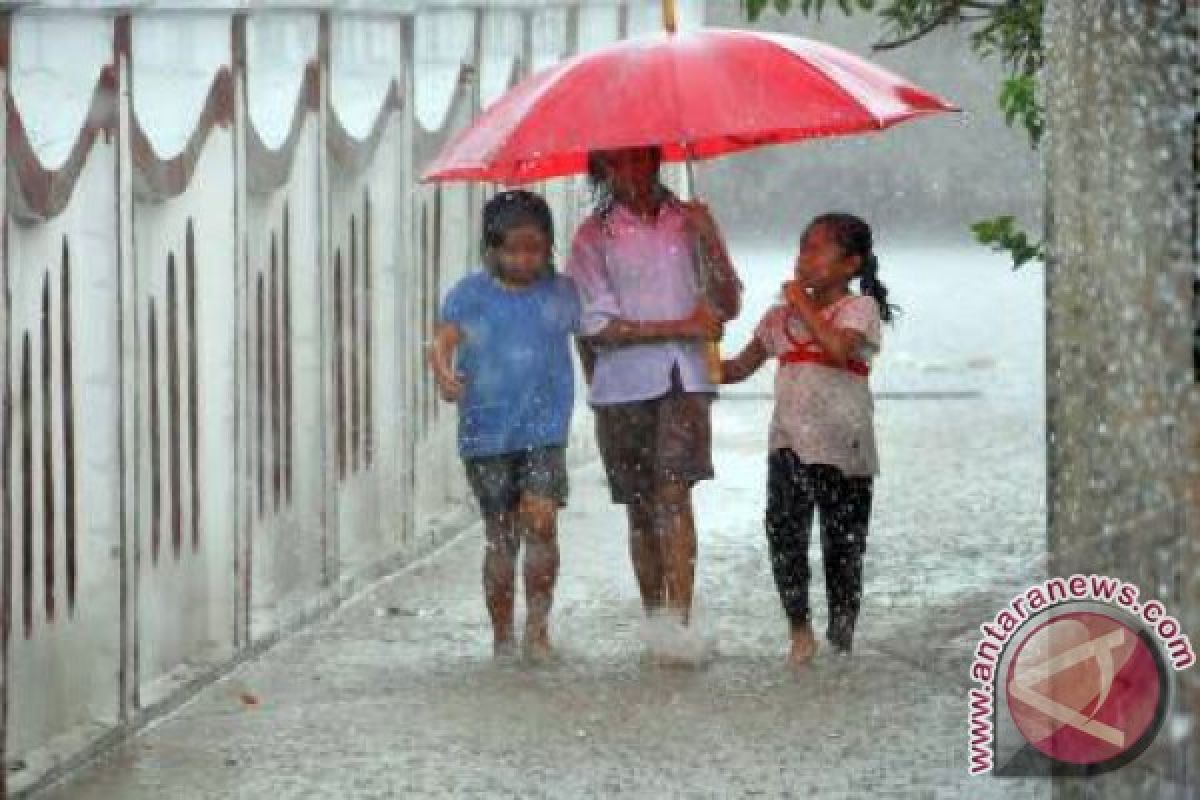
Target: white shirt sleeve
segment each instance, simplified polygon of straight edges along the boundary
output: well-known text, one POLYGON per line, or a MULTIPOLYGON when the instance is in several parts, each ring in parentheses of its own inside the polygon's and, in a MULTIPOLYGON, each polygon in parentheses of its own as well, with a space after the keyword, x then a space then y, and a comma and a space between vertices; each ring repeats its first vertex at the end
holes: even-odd
POLYGON ((594 335, 602 330, 611 322, 621 316, 618 299, 607 274, 603 250, 602 229, 593 219, 588 219, 578 229, 573 240, 565 271, 574 282, 579 293, 582 311, 580 328, 583 335, 594 335))

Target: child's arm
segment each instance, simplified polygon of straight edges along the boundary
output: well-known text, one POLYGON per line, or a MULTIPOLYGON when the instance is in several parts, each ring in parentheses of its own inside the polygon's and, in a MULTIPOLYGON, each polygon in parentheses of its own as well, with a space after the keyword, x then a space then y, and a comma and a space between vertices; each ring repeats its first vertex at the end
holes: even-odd
POLYGON ((567 271, 579 293, 582 306, 580 341, 589 346, 625 345, 684 339, 717 340, 722 332, 723 324, 716 311, 702 300, 687 318, 674 320, 650 321, 622 319, 620 304, 606 271, 605 259, 598 239, 600 231, 593 224, 585 223, 576 234, 567 266, 567 271))
POLYGON ((453 364, 454 354, 462 339, 461 331, 456 324, 442 322, 437 325, 433 342, 428 350, 428 360, 443 399, 447 402, 456 402, 461 398, 465 388, 463 377, 454 371, 453 364))
POLYGON ((756 337, 734 358, 722 362, 722 384, 731 384, 738 383, 750 377, 768 360, 769 354, 766 347, 761 340, 756 337))
POLYGON ((612 319, 599 331, 584 338, 590 344, 609 345, 624 345, 685 339, 712 341, 719 339, 723 329, 723 324, 708 303, 699 303, 688 318, 677 320, 652 321, 630 320, 620 318, 612 319))
POLYGON ((790 281, 784 287, 785 297, 790 307, 800 315, 809 333, 835 364, 843 367, 860 352, 867 341, 861 332, 836 326, 824 318, 804 288, 798 282, 790 281))

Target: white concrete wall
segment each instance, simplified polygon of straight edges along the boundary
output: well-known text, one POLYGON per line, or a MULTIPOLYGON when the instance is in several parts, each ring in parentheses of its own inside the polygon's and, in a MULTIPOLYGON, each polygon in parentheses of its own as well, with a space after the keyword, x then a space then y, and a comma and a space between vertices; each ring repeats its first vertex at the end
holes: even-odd
MULTIPOLYGON (((290 397, 279 400, 280 432, 264 419, 262 454, 264 465, 262 511, 255 495, 245 538, 250 540, 249 637, 256 638, 274 633, 322 587, 326 571, 326 544, 322 516, 325 487, 324 433, 325 428, 322 304, 320 169, 321 132, 318 117, 308 112, 304 119, 285 183, 247 191, 246 249, 241 289, 248 302, 241 374, 247 412, 241 416, 249 432, 243 448, 248 478, 258 489, 257 397, 263 395, 264 417, 275 402, 271 376, 271 306, 276 307, 275 369, 284 387, 290 386, 290 397), (276 437, 280 439, 280 500, 276 505, 273 473, 276 437), (257 333, 260 323, 265 331, 263 354, 258 356, 257 333), (264 313, 260 322, 257 294, 262 283, 264 313), (257 379, 260 360, 264 376, 261 390, 257 379)), ((279 150, 287 141, 295 108, 304 101, 306 66, 318 59, 318 26, 316 17, 296 14, 253 17, 247 23, 247 106, 249 122, 268 148, 279 150)))
POLYGON ((5 546, 11 557, 10 579, 4 582, 11 609, 8 657, 9 746, 19 754, 77 726, 113 725, 118 716, 117 667, 120 660, 120 546, 118 430, 113 425, 120 393, 115 294, 117 286, 114 191, 114 147, 96 146, 65 210, 54 219, 37 225, 9 221, 6 257, 11 306, 7 322, 11 441, 5 454, 10 470, 6 494, 5 546), (68 462, 64 449, 63 308, 69 300, 71 315, 70 341, 73 348, 74 458, 68 462), (65 503, 73 471, 75 508, 74 604, 70 600, 65 503), (42 364, 48 346, 52 371, 49 397, 43 390, 42 364), (43 336, 43 300, 49 298, 50 338, 43 336), (53 582, 46 569, 47 541, 53 551, 53 582), (22 389, 27 360, 30 391, 26 405, 22 389), (43 447, 44 424, 52 428, 51 448, 43 447), (45 469, 54 473, 49 504, 45 469), (22 440, 27 434, 31 449, 26 462, 22 440), (69 297, 63 292, 63 277, 69 273, 69 297))
MULTIPOLYGON (((7 465, 0 595, 9 611, 0 686, 8 707, 0 733, 0 756, 25 768, 0 779, 0 794, 29 787, 113 731, 127 731, 182 691, 338 600, 386 567, 428 548, 474 512, 455 450, 453 409, 437 400, 422 355, 440 300, 455 281, 478 267, 478 213, 495 186, 419 186, 414 179, 431 153, 521 75, 620 36, 624 12, 618 6, 409 9, 378 3, 367 15, 255 7, 243 20, 221 3, 87 10, 46 3, 12 15, 5 81, 17 117, 6 121, 9 174, 2 273, 12 304, 3 310, 8 412, 0 447, 7 465)), ((543 185, 556 214, 560 260, 588 203, 582 180, 543 185)), ((581 387, 572 449, 576 460, 594 451, 581 387)))
MULTIPOLYGON (((137 681, 147 703, 160 699, 195 670, 227 661, 232 654, 236 583, 229 576, 236 546, 234 505, 228 501, 237 491, 232 460, 236 410, 234 305, 235 291, 234 141, 231 129, 213 128, 201 152, 192 182, 177 197, 136 197, 133 207, 134 249, 130 260, 137 296, 134 307, 124 310, 139 321, 139 351, 127 393, 145 413, 136 457, 138 506, 132 520, 139 556, 136 579, 138 654, 137 681), (188 261, 193 261, 195 331, 188 331, 188 261), (196 410, 192 411, 187 382, 192 368, 197 372, 196 410)), ((171 17, 133 20, 133 109, 159 159, 181 155, 197 125, 218 70, 229 65, 231 56, 228 18, 171 17)))

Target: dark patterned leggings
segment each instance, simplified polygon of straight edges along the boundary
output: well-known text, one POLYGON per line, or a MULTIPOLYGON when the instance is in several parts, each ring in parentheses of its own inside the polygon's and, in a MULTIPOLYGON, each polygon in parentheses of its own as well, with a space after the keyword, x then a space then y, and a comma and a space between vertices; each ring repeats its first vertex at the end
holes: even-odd
POLYGON ((765 524, 774 576, 784 609, 793 627, 811 622, 808 595, 810 576, 808 554, 814 510, 819 510, 822 547, 829 613, 827 638, 838 650, 849 650, 861 602, 863 562, 871 508, 873 479, 868 476, 847 476, 837 467, 819 464, 805 464, 790 448, 770 452, 768 460, 768 499, 765 524))

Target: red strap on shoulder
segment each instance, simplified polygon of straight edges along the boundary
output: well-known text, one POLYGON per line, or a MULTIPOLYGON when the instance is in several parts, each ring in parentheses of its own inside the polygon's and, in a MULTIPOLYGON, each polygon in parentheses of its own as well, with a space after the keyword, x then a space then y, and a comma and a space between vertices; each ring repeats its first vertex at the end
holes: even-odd
POLYGON ((861 359, 849 359, 845 365, 836 363, 821 347, 815 340, 811 339, 800 341, 793 336, 785 318, 783 322, 783 330, 785 336, 792 346, 790 351, 782 353, 778 357, 780 364, 789 365, 807 363, 812 363, 837 369, 843 369, 860 376, 865 377, 869 375, 869 364, 861 359))

